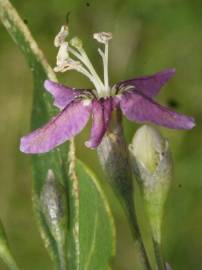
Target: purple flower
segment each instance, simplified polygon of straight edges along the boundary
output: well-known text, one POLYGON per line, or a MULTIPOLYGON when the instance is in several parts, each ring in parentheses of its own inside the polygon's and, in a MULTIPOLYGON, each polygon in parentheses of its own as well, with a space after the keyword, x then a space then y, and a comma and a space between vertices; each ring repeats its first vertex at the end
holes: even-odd
MULTIPOLYGON (((55 41, 56 45, 58 40, 61 42, 57 59, 57 66, 54 70, 63 72, 70 69, 76 70, 87 76, 95 86, 96 89, 89 90, 85 89, 73 89, 49 80, 45 81, 44 86, 52 95, 54 99, 54 105, 60 109, 60 112, 46 124, 42 127, 29 134, 21 139, 20 151, 27 153, 44 153, 49 151, 80 133, 87 123, 91 115, 92 117, 92 125, 90 137, 85 145, 90 148, 96 148, 100 143, 108 128, 111 116, 113 110, 119 108, 122 112, 129 120, 141 123, 149 122, 169 128, 176 129, 189 129, 193 128, 195 124, 193 118, 175 112, 156 103, 153 99, 158 93, 160 89, 175 73, 175 69, 168 69, 151 76, 137 78, 117 83, 110 88, 108 82, 108 40, 111 39, 111 33, 101 33, 94 34, 94 38, 105 45, 105 51, 98 50, 103 60, 104 72, 104 84, 100 79, 83 49, 81 41, 77 38, 72 39, 70 43, 76 50, 69 46, 69 44, 57 36, 55 41), (70 52, 81 61, 76 61, 69 57, 70 52), (81 62, 87 66, 87 70, 81 63, 81 62)), ((60 32, 59 35, 65 34, 60 32)))

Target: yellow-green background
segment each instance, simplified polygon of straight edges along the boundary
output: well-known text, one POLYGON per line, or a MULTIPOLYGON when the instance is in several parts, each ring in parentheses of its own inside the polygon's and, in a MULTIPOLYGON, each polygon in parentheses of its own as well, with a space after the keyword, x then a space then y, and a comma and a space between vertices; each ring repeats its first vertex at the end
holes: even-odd
MULTIPOLYGON (((110 49, 110 77, 111 83, 143 74, 151 74, 168 67, 175 67, 177 71, 176 75, 162 91, 158 98, 161 103, 167 105, 177 105, 176 110, 195 116, 197 123, 196 128, 191 131, 172 131, 162 128, 162 133, 168 138, 172 149, 175 169, 172 186, 168 199, 163 227, 163 247, 165 256, 175 270, 202 270, 202 124, 202 17, 202 0, 128 0, 124 1, 112 0, 105 1, 53 0, 13 0, 12 2, 30 28, 52 66, 55 62, 56 50, 53 46, 53 38, 65 20, 66 13, 70 12, 70 27, 71 35, 79 35, 83 40, 88 53, 101 71, 101 67, 96 50, 97 43, 92 39, 92 33, 99 31, 112 31, 114 36, 110 49)), ((21 136, 29 131, 29 124, 32 102, 32 81, 31 74, 21 53, 10 38, 4 28, 0 24, 0 217, 5 226, 11 247, 16 258, 22 269, 37 270, 50 269, 50 262, 42 243, 34 220, 31 202, 31 169, 29 156, 19 153, 19 140, 21 136)), ((118 226, 118 254, 114 264, 114 270, 128 270, 135 269, 135 256, 127 225, 119 208, 115 205, 116 219, 118 226)), ((77 139, 77 155, 102 177, 98 164, 95 152, 84 148, 83 142, 88 137, 89 127, 77 139)), ((71 72, 60 76, 61 81, 71 86, 78 87, 90 87, 89 82, 79 75, 71 72)), ((125 133, 129 142, 138 125, 125 121, 125 133)), ((142 206, 138 205, 139 213, 142 213, 142 206)), ((0 262, 0 269, 7 269, 0 262)))

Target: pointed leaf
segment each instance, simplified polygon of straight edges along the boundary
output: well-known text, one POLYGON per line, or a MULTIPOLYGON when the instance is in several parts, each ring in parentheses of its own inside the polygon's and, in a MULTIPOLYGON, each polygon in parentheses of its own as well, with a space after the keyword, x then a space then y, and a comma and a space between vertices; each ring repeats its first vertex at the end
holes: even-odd
MULTIPOLYGON (((48 64, 37 44, 33 38, 30 32, 19 16, 17 12, 8 0, 0 0, 0 19, 14 40, 22 51, 29 65, 33 75, 34 85, 34 91, 33 106, 31 128, 33 130, 39 127, 50 119, 57 111, 52 104, 52 100, 49 94, 44 91, 44 82, 47 78, 53 81, 57 80, 51 68, 48 64)), ((32 156, 34 181, 33 186, 33 204, 40 230, 46 246, 54 262, 57 269, 61 269, 60 261, 57 244, 49 229, 40 205, 40 194, 49 169, 51 169, 61 183, 66 183, 66 175, 65 175, 63 165, 67 158, 67 147, 63 146, 56 150, 43 155, 36 155, 32 156)))
POLYGON ((106 198, 102 190, 98 181, 93 173, 81 162, 77 160, 76 165, 76 172, 79 180, 80 194, 80 205, 79 220, 80 224, 79 229, 80 253, 80 269, 87 270, 95 269, 98 270, 106 270, 110 268, 111 260, 114 254, 115 250, 115 234, 114 223, 108 203, 106 198))
POLYGON ((69 231, 68 254, 68 263, 69 269, 76 270, 89 270, 93 269, 100 270, 108 270, 110 267, 110 262, 115 250, 115 235, 114 222, 106 199, 97 179, 87 167, 81 162, 75 158, 75 152, 74 143, 71 141, 69 154, 70 168, 69 172, 70 180, 68 183, 69 213, 69 231))
POLYGON ((7 239, 3 225, 0 220, 0 257, 4 262, 10 270, 18 270, 18 267, 11 253, 8 243, 7 239))

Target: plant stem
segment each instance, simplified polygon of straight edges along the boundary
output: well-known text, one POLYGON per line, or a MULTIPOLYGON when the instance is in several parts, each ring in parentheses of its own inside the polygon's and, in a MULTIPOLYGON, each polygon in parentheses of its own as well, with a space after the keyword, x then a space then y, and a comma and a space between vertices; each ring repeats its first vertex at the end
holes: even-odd
POLYGON ((123 131, 121 123, 121 116, 120 111, 114 111, 110 125, 107 132, 98 148, 98 155, 102 166, 107 176, 107 178, 113 190, 116 194, 122 206, 129 221, 130 226, 133 238, 134 238, 137 251, 144 270, 150 270, 152 269, 144 246, 139 227, 135 210, 133 197, 134 193, 134 189, 133 182, 132 173, 130 165, 128 152, 127 145, 124 138, 123 131))
POLYGON ((159 270, 166 270, 166 266, 163 258, 161 249, 160 244, 156 241, 154 237, 152 239, 154 250, 154 252, 158 269, 159 270))
POLYGON ((135 245, 138 256, 142 264, 143 266, 144 264, 144 269, 152 270, 146 251, 141 234, 137 219, 137 214, 136 216, 135 208, 133 200, 132 200, 130 204, 127 208, 126 210, 126 214, 128 214, 129 223, 132 235, 135 242, 135 245))

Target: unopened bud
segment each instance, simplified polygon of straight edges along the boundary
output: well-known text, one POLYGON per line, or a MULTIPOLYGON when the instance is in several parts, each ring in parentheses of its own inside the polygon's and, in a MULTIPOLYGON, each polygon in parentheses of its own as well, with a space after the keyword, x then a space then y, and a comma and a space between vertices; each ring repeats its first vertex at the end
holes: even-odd
POLYGON ((95 33, 93 34, 93 38, 95 39, 100 43, 104 43, 104 44, 108 42, 108 41, 112 39, 112 33, 110 32, 98 32, 100 33, 95 33))
POLYGON ((46 222, 50 230, 58 245, 59 246, 64 246, 65 241, 66 237, 67 221, 67 204, 65 192, 63 187, 57 180, 52 170, 49 170, 46 178, 45 183, 40 196, 41 208, 46 220, 46 222))
POLYGON ((54 40, 54 45, 55 47, 59 47, 64 43, 67 36, 68 36, 69 32, 68 26, 64 25, 61 27, 61 29, 57 35, 56 36, 54 40))
POLYGON ((165 202, 167 198, 168 191, 170 186, 172 170, 172 165, 171 156, 169 150, 169 146, 167 140, 162 137, 158 131, 158 130, 150 126, 145 125, 138 129, 129 148, 131 156, 131 160, 134 171, 139 180, 143 193, 146 204, 146 208, 152 229, 154 239, 160 244, 161 232, 161 226, 163 214, 163 210, 165 202))
POLYGON ((79 50, 80 49, 81 49, 83 45, 82 40, 77 37, 75 37, 71 39, 70 42, 71 45, 79 50))
POLYGON ((110 124, 108 128, 108 132, 106 133, 97 149, 99 159, 104 171, 107 176, 107 179, 112 187, 113 191, 118 195, 118 197, 123 205, 128 207, 129 205, 133 207, 133 193, 134 195, 133 184, 132 171, 130 165, 130 161, 127 147, 126 143, 124 139, 123 131, 121 123, 121 116, 119 111, 114 111, 112 115, 110 124))
POLYGON ((131 152, 142 166, 150 173, 154 173, 157 168, 158 167, 166 152, 168 147, 168 143, 167 142, 160 134, 156 129, 150 126, 145 125, 140 128, 137 131, 129 148, 131 152))

